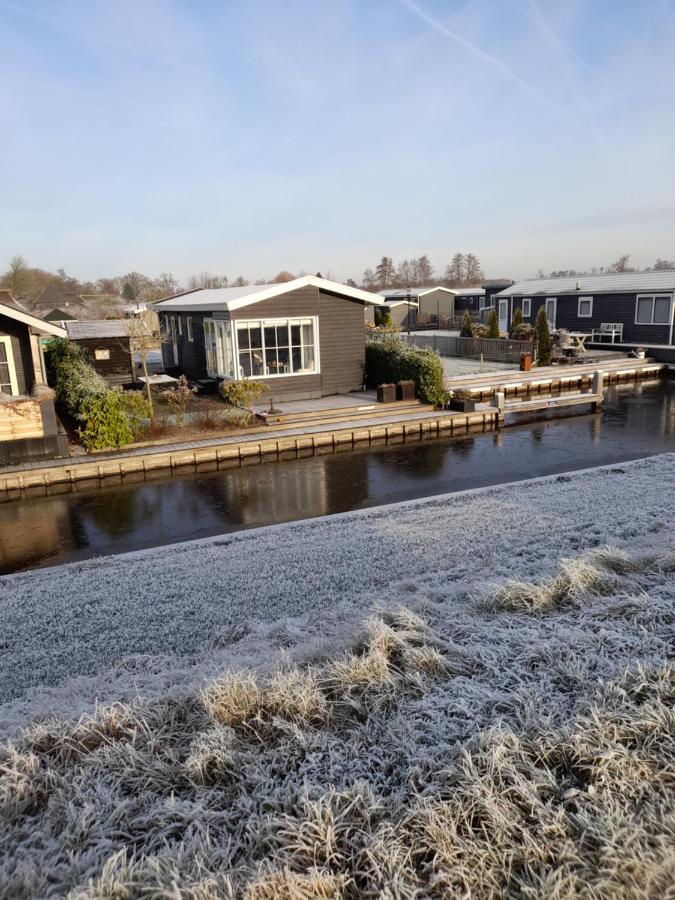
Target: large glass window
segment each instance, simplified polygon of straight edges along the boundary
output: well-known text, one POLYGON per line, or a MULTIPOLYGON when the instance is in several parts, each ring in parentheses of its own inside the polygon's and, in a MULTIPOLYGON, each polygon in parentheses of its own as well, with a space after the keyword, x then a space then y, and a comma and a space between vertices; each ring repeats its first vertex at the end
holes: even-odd
POLYGON ((2 336, 0 339, 0 392, 14 396, 18 395, 18 391, 16 373, 14 366, 11 344, 9 336, 2 336))
POLYGON ((636 324, 641 324, 670 325, 672 316, 671 305, 671 297, 667 295, 662 296, 654 295, 642 295, 637 297, 636 310, 636 324))
POLYGON ((236 322, 240 376, 249 378, 283 376, 313 373, 317 371, 317 356, 315 340, 314 319, 269 320, 236 322))

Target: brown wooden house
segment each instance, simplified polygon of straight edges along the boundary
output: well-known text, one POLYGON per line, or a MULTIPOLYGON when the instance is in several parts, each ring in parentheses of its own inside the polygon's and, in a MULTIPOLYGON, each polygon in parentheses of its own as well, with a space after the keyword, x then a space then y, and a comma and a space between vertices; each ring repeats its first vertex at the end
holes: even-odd
POLYGON ((133 359, 128 328, 124 320, 95 320, 93 321, 65 321, 65 328, 69 339, 83 348, 92 366, 104 379, 108 385, 126 385, 133 382, 133 359))
POLYGON ((313 398, 360 389, 363 383, 365 360, 364 305, 383 306, 384 300, 380 296, 315 276, 304 276, 282 284, 253 285, 226 289, 205 289, 189 292, 157 302, 155 306, 159 315, 164 368, 185 374, 192 379, 251 379, 264 381, 273 399, 286 400, 313 398))
POLYGON ((9 291, 0 291, 0 466, 29 459, 67 455, 67 439, 59 426, 54 407, 53 394, 46 386, 46 377, 42 339, 65 337, 65 330, 51 323, 47 323, 27 312, 24 307, 15 301, 9 291))

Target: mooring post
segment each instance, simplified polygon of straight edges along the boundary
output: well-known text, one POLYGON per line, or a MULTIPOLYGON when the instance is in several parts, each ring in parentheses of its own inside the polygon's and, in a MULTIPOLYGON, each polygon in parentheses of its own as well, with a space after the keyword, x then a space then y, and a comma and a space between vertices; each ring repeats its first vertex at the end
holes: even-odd
POLYGON ((593 373, 592 380, 592 391, 594 398, 592 405, 593 411, 597 411, 602 403, 603 397, 603 389, 604 373, 600 370, 598 370, 593 373))
POLYGON ((505 413, 505 394, 502 388, 502 390, 494 392, 492 400, 492 406, 497 410, 497 425, 504 423, 505 413))

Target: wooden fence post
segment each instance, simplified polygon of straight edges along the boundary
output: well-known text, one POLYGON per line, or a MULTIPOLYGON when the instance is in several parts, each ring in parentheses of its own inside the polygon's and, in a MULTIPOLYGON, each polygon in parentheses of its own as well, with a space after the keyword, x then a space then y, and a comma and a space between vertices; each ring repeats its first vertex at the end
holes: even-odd
POLYGON ((603 399, 603 391, 604 373, 600 370, 598 370, 593 373, 592 382, 592 392, 594 396, 594 399, 592 403, 592 407, 593 411, 597 411, 602 403, 603 399))

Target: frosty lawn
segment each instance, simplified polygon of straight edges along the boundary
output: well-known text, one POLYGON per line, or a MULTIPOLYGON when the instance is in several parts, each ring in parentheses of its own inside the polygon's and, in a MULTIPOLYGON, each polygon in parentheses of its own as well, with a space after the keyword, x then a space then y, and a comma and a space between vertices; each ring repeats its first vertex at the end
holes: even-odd
MULTIPOLYGON (((666 455, 632 463, 330 517, 21 574, 0 579, 0 701, 0 730, 11 727, 14 718, 47 708, 78 712, 95 699, 116 699, 201 679, 229 663, 250 664, 261 658, 270 666, 281 650, 324 640, 336 647, 366 610, 418 595, 443 600, 467 642, 481 642, 483 652, 497 652, 492 624, 477 617, 467 598, 495 579, 539 579, 551 573, 558 558, 608 543, 638 552, 671 540, 675 513, 675 455, 666 455)), ((538 621, 535 627, 518 625, 518 639, 544 641, 558 629, 538 621)), ((633 642, 646 639, 630 630, 630 642, 619 658, 630 659, 633 642)), ((639 641, 634 654, 642 655, 639 641)))
POLYGON ((24 729, 0 755, 0 892, 13 899, 66 896, 72 900, 178 897, 194 900, 281 900, 450 897, 503 898, 653 898, 670 896, 675 879, 675 672, 671 666, 675 589, 675 552, 643 542, 640 554, 604 547, 574 555, 537 580, 503 582, 470 595, 420 586, 408 596, 408 609, 393 602, 353 633, 348 650, 295 648, 297 662, 285 657, 271 671, 227 669, 197 690, 108 705, 74 723, 55 717, 24 729))

